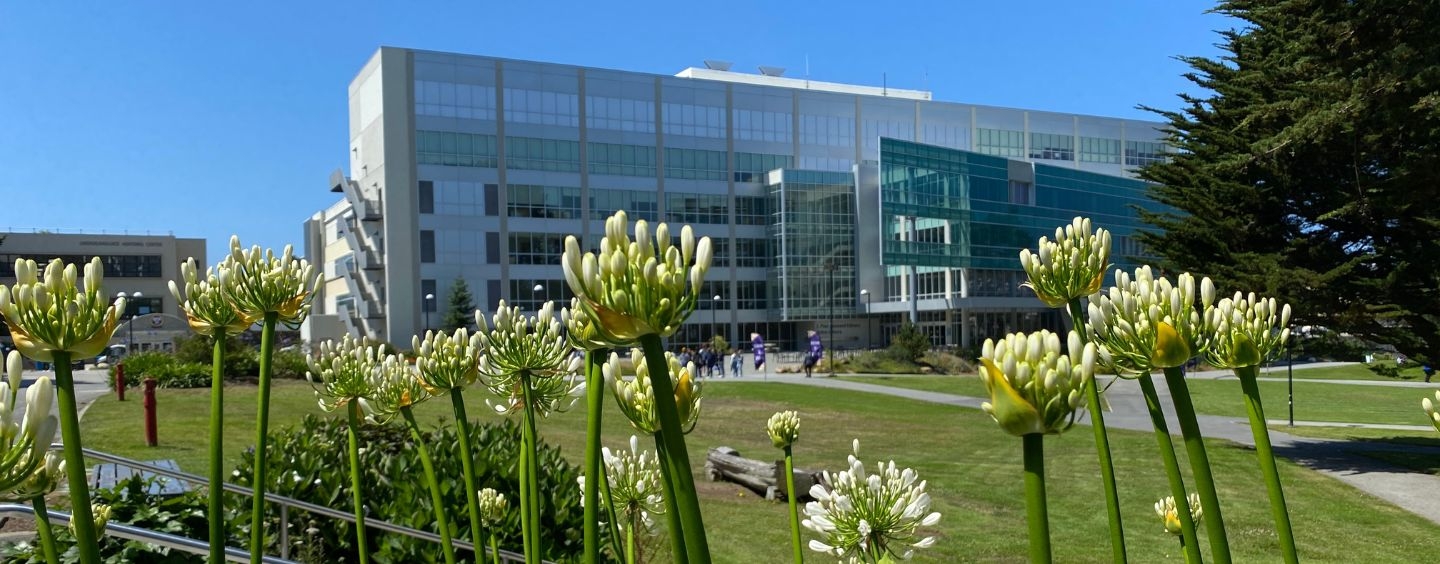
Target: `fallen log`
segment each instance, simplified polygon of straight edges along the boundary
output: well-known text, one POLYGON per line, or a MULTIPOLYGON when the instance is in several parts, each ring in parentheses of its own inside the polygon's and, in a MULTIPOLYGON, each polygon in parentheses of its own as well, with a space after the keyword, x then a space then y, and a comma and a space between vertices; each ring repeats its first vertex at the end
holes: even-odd
MULTIPOLYGON (((737 450, 723 446, 710 449, 707 454, 705 469, 708 477, 711 481, 726 481, 742 485, 756 494, 771 500, 786 500, 788 494, 784 477, 784 465, 783 460, 769 462, 745 458, 737 450)), ((812 499, 808 493, 812 486, 820 482, 822 472, 805 470, 797 468, 794 472, 795 486, 799 493, 798 501, 808 501, 812 499)))

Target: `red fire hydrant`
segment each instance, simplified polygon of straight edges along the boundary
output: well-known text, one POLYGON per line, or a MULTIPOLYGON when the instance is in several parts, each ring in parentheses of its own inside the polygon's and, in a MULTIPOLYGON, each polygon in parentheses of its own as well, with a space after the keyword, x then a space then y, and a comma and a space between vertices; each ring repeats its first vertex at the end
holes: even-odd
POLYGON ((146 444, 151 447, 158 446, 158 436, 156 410, 157 406, 155 394, 155 390, 157 382, 154 378, 146 378, 142 381, 143 391, 144 425, 144 429, 146 444))
POLYGON ((126 384, 124 364, 123 362, 116 364, 115 384, 118 401, 125 401, 125 392, 126 384))

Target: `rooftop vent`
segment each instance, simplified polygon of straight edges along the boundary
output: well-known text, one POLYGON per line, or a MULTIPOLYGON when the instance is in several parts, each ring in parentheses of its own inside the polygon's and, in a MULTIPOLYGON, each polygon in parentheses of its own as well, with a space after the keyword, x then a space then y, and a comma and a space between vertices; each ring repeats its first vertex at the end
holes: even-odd
POLYGON ((783 67, 763 66, 764 65, 758 67, 759 72, 763 75, 767 76, 778 77, 782 76, 785 70, 783 67))
POLYGON ((703 63, 707 69, 722 71, 729 71, 732 65, 732 63, 728 61, 716 60, 704 60, 703 63))

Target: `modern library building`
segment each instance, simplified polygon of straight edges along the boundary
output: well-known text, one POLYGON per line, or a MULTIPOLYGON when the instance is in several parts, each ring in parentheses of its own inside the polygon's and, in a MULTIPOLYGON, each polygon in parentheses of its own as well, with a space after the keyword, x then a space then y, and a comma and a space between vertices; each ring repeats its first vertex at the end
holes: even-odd
POLYGON ((531 311, 543 301, 571 298, 559 267, 565 236, 575 234, 589 250, 598 247, 606 216, 623 209, 631 218, 688 225, 714 242, 714 260, 697 311, 672 341, 697 343, 716 333, 735 343, 755 331, 782 348, 798 348, 808 329, 818 330, 833 348, 880 346, 907 319, 921 326, 935 344, 965 347, 1014 331, 1062 327, 1063 320, 1025 290, 1017 252, 1080 214, 1113 232, 1115 261, 1123 267, 1139 256, 1137 208, 1160 209, 1133 173, 1140 165, 1166 158, 1165 135, 1154 122, 934 101, 930 92, 822 82, 783 76, 783 70, 763 66, 759 74, 736 72, 717 60, 672 76, 386 47, 373 54, 349 86, 349 168, 332 174, 328 185, 338 200, 304 223, 306 255, 324 268, 326 279, 305 337, 314 340, 349 332, 402 343, 438 325, 454 283, 463 279, 481 311, 491 311, 500 298, 531 311))

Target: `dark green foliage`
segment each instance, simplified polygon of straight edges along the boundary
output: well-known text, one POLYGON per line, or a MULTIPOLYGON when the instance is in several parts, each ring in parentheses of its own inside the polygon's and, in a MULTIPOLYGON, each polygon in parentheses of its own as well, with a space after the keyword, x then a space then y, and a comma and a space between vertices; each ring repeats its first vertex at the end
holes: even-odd
MULTIPOLYGON (((132 354, 124 360, 127 389, 138 387, 144 378, 154 378, 157 382, 157 388, 192 388, 209 386, 211 381, 210 363, 181 362, 168 353, 156 351, 149 351, 132 354)), ((114 390, 116 366, 110 368, 110 377, 107 381, 110 389, 114 390)))
MULTIPOLYGON (((272 434, 269 452, 274 463, 268 491, 349 512, 350 498, 345 422, 308 416, 299 427, 272 434)), ((365 424, 361 431, 363 479, 368 509, 371 517, 432 532, 435 525, 428 490, 416 451, 409 446, 412 437, 402 424, 365 424)), ((541 444, 542 523, 544 527, 547 560, 564 560, 579 554, 583 513, 579 505, 578 470, 562 459, 557 449, 541 444)), ((516 463, 521 433, 517 424, 507 420, 496 424, 477 425, 472 428, 478 485, 502 492, 515 508, 519 501, 516 463)), ((305 554, 308 561, 355 561, 353 529, 329 518, 314 518, 304 512, 291 512, 292 554, 305 554)), ((465 504, 457 440, 451 425, 425 432, 450 513, 458 517, 450 521, 456 540, 470 539, 468 519, 461 518, 465 504)), ((437 544, 371 530, 369 545, 376 562, 424 562, 439 558, 437 544)), ((518 550, 522 544, 518 508, 501 527, 500 545, 518 550)), ((249 500, 231 499, 227 511, 231 523, 248 536, 249 500)), ((247 451, 231 481, 249 487, 253 474, 253 455, 247 451)), ((270 543, 278 543, 279 514, 275 510, 267 514, 270 543)))
MULTIPOLYGON (((197 489, 178 496, 160 496, 147 493, 148 480, 135 476, 123 480, 113 488, 91 491, 96 502, 109 505, 112 511, 110 523, 122 523, 184 537, 204 539, 208 536, 207 520, 204 512, 206 501, 204 490, 197 489)), ((100 553, 104 562, 112 564, 127 564, 136 562, 157 563, 200 563, 206 561, 203 557, 157 547, 142 542, 122 540, 114 537, 101 536, 100 553)), ((44 563, 44 558, 37 543, 17 543, 0 547, 0 561, 33 564, 44 563)), ((75 539, 66 526, 56 524, 57 548, 62 552, 61 561, 66 563, 79 562, 78 551, 74 550, 75 539)), ((232 546, 241 541, 232 535, 232 546)))
POLYGON ((931 343, 928 336, 921 331, 915 324, 905 322, 892 338, 890 344, 885 353, 895 359, 913 363, 919 361, 931 348, 931 343))
POLYGON ((465 281, 461 278, 457 278, 451 287, 447 300, 447 307, 441 322, 441 328, 446 331, 451 331, 464 327, 471 327, 474 323, 473 318, 475 310, 474 300, 465 281))
POLYGON ((1440 26, 1440 5, 1432 2, 1327 2, 1299 0, 1282 2, 1224 1, 1216 10, 1240 20, 1242 28, 1220 33, 1223 58, 1182 57, 1193 69, 1185 76, 1208 94, 1182 97, 1182 110, 1157 112, 1167 121, 1179 151, 1170 162, 1147 166, 1140 175, 1159 184, 1151 195, 1180 213, 1142 213, 1143 220, 1164 231, 1142 235, 1142 242, 1162 257, 1168 272, 1191 271, 1213 277, 1223 296, 1236 290, 1261 292, 1292 304, 1295 326, 1313 325, 1392 345, 1416 359, 1440 358, 1440 250, 1435 233, 1440 224, 1440 158, 1440 46, 1433 34, 1440 26))

